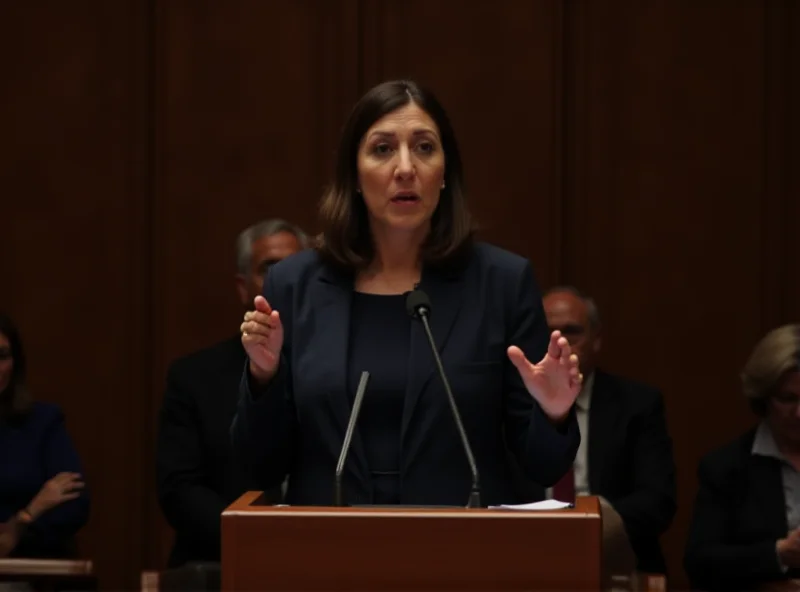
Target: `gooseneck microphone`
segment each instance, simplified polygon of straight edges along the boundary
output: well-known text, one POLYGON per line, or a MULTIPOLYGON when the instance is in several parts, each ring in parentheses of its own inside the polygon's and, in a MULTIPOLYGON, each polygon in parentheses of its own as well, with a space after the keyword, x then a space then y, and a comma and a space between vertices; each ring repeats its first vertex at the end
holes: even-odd
POLYGON ((344 503, 342 491, 342 477, 345 464, 351 447, 351 443, 359 415, 364 396, 370 376, 369 371, 362 371, 350 415, 338 461, 335 473, 335 486, 334 491, 335 505, 339 507, 344 507, 344 503))
POLYGON ((431 312, 431 303, 427 294, 415 286, 414 290, 408 293, 406 300, 406 306, 408 314, 422 322, 436 363, 439 374, 445 389, 456 426, 459 432, 463 448, 470 468, 472 479, 472 485, 467 506, 469 508, 481 508, 479 478, 478 470, 466 432, 440 358, 430 327, 428 319, 431 312))

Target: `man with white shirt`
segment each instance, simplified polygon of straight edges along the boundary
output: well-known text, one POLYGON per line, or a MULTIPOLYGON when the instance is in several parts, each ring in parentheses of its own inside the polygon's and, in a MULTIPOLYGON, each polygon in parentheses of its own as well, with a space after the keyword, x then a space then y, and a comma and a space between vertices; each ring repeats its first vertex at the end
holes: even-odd
POLYGON ((584 378, 584 386, 576 401, 576 411, 581 434, 581 442, 571 472, 564 476, 546 495, 563 501, 573 501, 576 495, 596 495, 605 499, 620 514, 636 557, 638 571, 666 574, 666 569, 659 538, 672 522, 676 509, 676 486, 672 442, 667 429, 663 398, 659 391, 651 387, 612 375, 597 368, 601 344, 601 325, 597 307, 591 299, 583 296, 577 289, 568 286, 551 289, 544 295, 544 306, 550 330, 560 330, 579 357, 584 378))

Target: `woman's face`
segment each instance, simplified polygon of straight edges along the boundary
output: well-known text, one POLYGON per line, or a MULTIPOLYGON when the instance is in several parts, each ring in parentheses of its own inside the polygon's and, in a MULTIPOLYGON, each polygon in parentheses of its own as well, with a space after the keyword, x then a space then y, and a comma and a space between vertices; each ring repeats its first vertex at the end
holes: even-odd
POLYGON ((795 445, 800 444, 800 371, 786 373, 779 383, 775 393, 767 400, 767 414, 766 418, 775 439, 781 442, 790 443, 795 445))
POLYGON ((0 333, 0 394, 9 386, 13 370, 13 359, 10 344, 7 337, 4 334, 0 333))
POLYGON ((358 186, 367 208, 373 230, 387 230, 428 233, 431 218, 438 205, 445 174, 445 158, 438 128, 430 116, 416 104, 410 103, 377 121, 365 134, 360 144, 357 158, 358 186))

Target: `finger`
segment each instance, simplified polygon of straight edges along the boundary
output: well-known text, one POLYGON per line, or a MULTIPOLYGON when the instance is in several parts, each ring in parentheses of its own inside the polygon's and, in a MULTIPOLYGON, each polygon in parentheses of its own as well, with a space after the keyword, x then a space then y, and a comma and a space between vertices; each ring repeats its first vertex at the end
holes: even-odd
POLYGON ((523 376, 529 374, 531 370, 530 369, 531 364, 527 359, 523 351, 518 346, 510 346, 507 351, 507 355, 512 363, 523 376))
POLYGON ((567 339, 563 337, 560 337, 557 343, 559 350, 559 360, 562 365, 566 365, 570 363, 571 357, 572 356, 571 347, 567 339))
POLYGON ((254 322, 270 326, 274 325, 273 313, 277 311, 271 311, 270 313, 256 312, 250 312, 249 319, 245 319, 249 322, 254 322))
POLYGON ((83 479, 78 476, 72 477, 61 482, 61 487, 69 487, 74 486, 78 484, 83 485, 83 479))
POLYGON ((576 376, 580 371, 580 367, 578 355, 573 353, 568 357, 567 365, 569 366, 569 370, 570 374, 576 376))
POLYGON ((71 500, 76 499, 81 496, 79 492, 74 492, 72 493, 65 493, 60 496, 60 502, 68 501, 71 500))
POLYGON ((240 330, 243 335, 258 335, 269 336, 272 330, 272 328, 268 325, 252 321, 244 323, 240 326, 240 330))
POLYGON ((264 297, 259 295, 254 298, 254 304, 256 311, 269 315, 272 311, 272 309, 267 301, 264 297))
POLYGON ((243 345, 261 346, 266 348, 269 344, 269 336, 266 336, 253 333, 245 333, 242 337, 242 341, 243 345))
POLYGON ((561 349, 559 345, 559 341, 562 337, 561 332, 556 330, 551 333, 550 339, 548 345, 547 355, 557 359, 561 356, 561 349))
POLYGON ((64 472, 56 475, 52 480, 55 483, 62 487, 73 480, 80 477, 80 475, 75 473, 64 472))

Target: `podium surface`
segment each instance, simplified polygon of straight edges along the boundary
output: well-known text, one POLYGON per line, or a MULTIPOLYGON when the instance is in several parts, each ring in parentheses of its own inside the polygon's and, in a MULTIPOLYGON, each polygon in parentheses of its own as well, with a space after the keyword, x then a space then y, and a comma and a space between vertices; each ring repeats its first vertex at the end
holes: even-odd
POLYGON ((297 507, 260 505, 261 492, 247 492, 222 513, 222 590, 305 591, 433 591, 488 592, 546 590, 602 590, 602 525, 599 502, 596 497, 578 497, 575 508, 547 511, 450 508, 379 508, 297 507))

